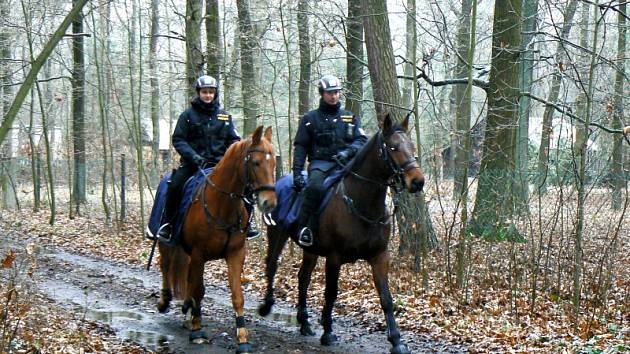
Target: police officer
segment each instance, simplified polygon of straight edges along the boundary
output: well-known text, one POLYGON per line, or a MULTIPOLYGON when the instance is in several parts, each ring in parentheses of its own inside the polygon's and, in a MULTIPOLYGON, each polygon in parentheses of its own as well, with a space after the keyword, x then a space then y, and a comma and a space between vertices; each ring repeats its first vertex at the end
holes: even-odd
MULTIPOLYGON (((171 224, 176 213, 183 187, 186 181, 201 168, 215 166, 223 156, 230 145, 241 139, 234 126, 231 115, 221 108, 218 97, 218 82, 213 76, 203 75, 196 80, 196 89, 197 95, 191 102, 191 106, 180 115, 172 136, 172 144, 181 157, 180 165, 173 173, 168 183, 166 201, 158 234, 161 238, 170 239, 172 228, 171 224)), ((250 218, 248 238, 258 236, 258 231, 251 228, 251 217, 253 206, 246 203, 250 218)))
POLYGON ((342 87, 338 78, 327 74, 319 80, 318 86, 320 97, 319 107, 306 113, 300 122, 294 142, 293 178, 295 190, 299 191, 305 188, 304 200, 300 214, 297 221, 299 229, 299 243, 307 247, 313 245, 313 232, 318 216, 314 216, 325 193, 323 185, 324 179, 339 164, 346 164, 368 140, 360 124, 360 120, 352 112, 341 109, 340 94, 342 87), (302 173, 307 157, 309 161, 308 172, 308 185, 302 173))

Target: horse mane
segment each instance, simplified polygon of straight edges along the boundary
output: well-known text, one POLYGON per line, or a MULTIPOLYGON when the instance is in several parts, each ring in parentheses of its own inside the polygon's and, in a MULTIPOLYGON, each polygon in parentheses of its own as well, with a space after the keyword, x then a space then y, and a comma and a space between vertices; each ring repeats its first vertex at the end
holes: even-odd
POLYGON ((251 145, 252 141, 251 136, 245 139, 242 139, 230 145, 223 156, 215 167, 215 168, 219 168, 227 161, 229 161, 235 156, 244 154, 244 151, 251 145))

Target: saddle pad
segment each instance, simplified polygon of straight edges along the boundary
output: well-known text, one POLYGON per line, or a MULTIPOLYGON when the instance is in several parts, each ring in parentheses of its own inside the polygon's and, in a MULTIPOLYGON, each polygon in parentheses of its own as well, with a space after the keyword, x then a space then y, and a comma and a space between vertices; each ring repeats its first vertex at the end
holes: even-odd
MULTIPOLYGON (((276 187, 277 205, 271 213, 272 218, 286 231, 289 232, 294 228, 302 206, 304 193, 297 193, 293 187, 293 174, 288 174, 279 179, 276 183, 276 187)), ((325 180, 324 185, 326 192, 318 209, 318 214, 322 212, 333 194, 335 184, 345 175, 346 169, 341 168, 333 171, 325 180)), ((303 171, 302 173, 308 178, 307 173, 303 171)))
MULTIPOLYGON (((205 177, 212 171, 212 167, 204 170, 205 176, 199 172, 189 178, 184 185, 180 202, 175 215, 172 226, 172 235, 169 244, 179 244, 182 225, 185 217, 194 199, 195 191, 204 183, 205 177)), ((160 182, 157 189, 154 204, 151 213, 147 230, 150 235, 156 235, 161 223, 161 218, 166 202, 167 182, 170 178, 171 174, 167 174, 160 182)))

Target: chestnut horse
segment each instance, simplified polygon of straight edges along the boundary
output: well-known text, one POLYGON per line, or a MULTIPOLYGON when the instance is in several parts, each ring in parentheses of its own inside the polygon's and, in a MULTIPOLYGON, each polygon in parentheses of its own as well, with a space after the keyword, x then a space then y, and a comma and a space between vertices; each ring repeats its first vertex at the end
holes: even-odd
MULTIPOLYGON (((315 335, 308 320, 307 303, 307 290, 319 256, 326 257, 325 271, 326 275, 325 300, 321 320, 324 332, 320 339, 321 345, 330 345, 337 340, 332 329, 332 312, 338 291, 338 279, 342 264, 365 260, 371 265, 373 279, 386 320, 388 339, 392 345, 391 354, 409 353, 407 346, 401 341, 400 333, 393 314, 393 304, 388 283, 388 274, 390 258, 388 250, 392 216, 385 204, 387 189, 400 181, 411 194, 423 190, 424 176, 414 155, 415 147, 407 134, 409 116, 401 124, 395 123, 388 114, 384 119, 382 129, 365 144, 351 163, 345 176, 334 188, 334 194, 319 216, 319 227, 312 246, 304 248, 302 263, 299 272, 299 292, 297 317, 302 335, 315 335)), ((266 261, 267 290, 265 299, 259 308, 259 314, 265 316, 269 314, 274 303, 273 285, 278 259, 288 238, 297 243, 297 230, 287 231, 276 225, 268 225, 268 253, 266 261)))
POLYGON ((201 329, 201 302, 204 295, 203 274, 205 263, 210 260, 225 259, 228 267, 228 281, 231 291, 232 302, 236 315, 236 327, 237 353, 251 353, 251 346, 248 341, 244 318, 244 300, 241 283, 241 275, 246 252, 245 244, 248 216, 243 200, 246 189, 254 193, 260 210, 264 213, 271 211, 276 205, 275 185, 275 156, 272 144, 272 128, 268 127, 263 133, 263 127, 259 126, 250 138, 235 143, 230 146, 221 160, 208 175, 204 183, 196 192, 195 199, 184 220, 181 237, 181 245, 172 246, 159 243, 159 252, 161 256, 162 288, 158 310, 165 313, 173 296, 184 299, 182 310, 185 314, 190 310, 192 315, 190 340, 195 341, 208 337, 201 329))

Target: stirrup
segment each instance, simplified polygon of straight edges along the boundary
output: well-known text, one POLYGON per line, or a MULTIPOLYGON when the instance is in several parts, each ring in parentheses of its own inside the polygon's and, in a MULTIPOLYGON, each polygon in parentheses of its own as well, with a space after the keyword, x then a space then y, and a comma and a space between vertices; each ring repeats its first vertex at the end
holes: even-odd
POLYGON ((246 234, 246 239, 249 240, 254 239, 260 236, 261 236, 261 234, 259 230, 255 229, 251 228, 253 229, 249 229, 246 234))
POLYGON ((156 234, 156 237, 160 240, 164 242, 170 242, 172 235, 172 228, 170 223, 165 223, 159 228, 156 234), (168 234, 166 231, 168 228, 168 234), (165 234, 167 235, 163 235, 163 233, 165 234))
POLYGON ((313 236, 312 232, 309 228, 305 226, 300 231, 298 235, 298 244, 304 247, 309 247, 313 245, 313 236))

